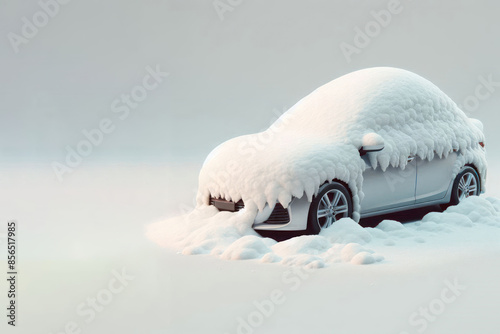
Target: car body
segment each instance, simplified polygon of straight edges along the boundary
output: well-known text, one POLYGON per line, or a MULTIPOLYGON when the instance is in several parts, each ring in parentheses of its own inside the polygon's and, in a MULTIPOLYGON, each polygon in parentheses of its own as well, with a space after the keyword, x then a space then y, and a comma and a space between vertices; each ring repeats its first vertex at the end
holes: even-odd
POLYGON ((430 82, 408 71, 392 68, 370 68, 345 75, 319 88, 298 102, 267 130, 261 133, 234 138, 220 145, 208 157, 200 173, 199 203, 216 207, 221 211, 234 211, 249 210, 254 212, 253 228, 257 230, 292 231, 307 230, 311 233, 317 233, 343 217, 357 219, 437 204, 448 205, 457 203, 467 197, 483 193, 487 166, 481 122, 467 117, 450 98, 430 82))

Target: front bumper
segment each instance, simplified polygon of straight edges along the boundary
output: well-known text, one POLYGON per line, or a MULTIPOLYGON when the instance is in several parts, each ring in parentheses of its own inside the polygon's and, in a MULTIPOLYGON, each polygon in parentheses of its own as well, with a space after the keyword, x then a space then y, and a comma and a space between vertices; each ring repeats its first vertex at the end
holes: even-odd
MULTIPOLYGON (((267 203, 263 210, 259 211, 254 220, 253 228, 256 230, 291 231, 302 231, 306 229, 310 203, 305 195, 300 198, 293 198, 286 209, 278 202, 272 210, 267 203)), ((210 198, 210 205, 213 205, 221 211, 238 211, 244 208, 243 202, 240 201, 235 203, 219 199, 210 198)))

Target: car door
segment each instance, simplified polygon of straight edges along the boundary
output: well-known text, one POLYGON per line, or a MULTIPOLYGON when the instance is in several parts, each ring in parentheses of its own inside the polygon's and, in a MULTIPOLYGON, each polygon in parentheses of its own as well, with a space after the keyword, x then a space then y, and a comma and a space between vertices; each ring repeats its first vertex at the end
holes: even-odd
POLYGON ((453 168, 457 158, 457 153, 452 151, 447 158, 440 158, 436 155, 432 161, 417 158, 417 172, 416 195, 416 203, 422 203, 436 201, 444 198, 445 197, 450 185, 453 181, 453 168))
POLYGON ((415 204, 415 196, 417 167, 415 157, 410 157, 407 165, 405 169, 389 166, 384 173, 379 166, 374 170, 369 162, 367 155, 362 157, 365 162, 367 167, 363 175, 363 191, 365 195, 361 203, 361 214, 364 215, 380 211, 396 209, 402 207, 415 204))

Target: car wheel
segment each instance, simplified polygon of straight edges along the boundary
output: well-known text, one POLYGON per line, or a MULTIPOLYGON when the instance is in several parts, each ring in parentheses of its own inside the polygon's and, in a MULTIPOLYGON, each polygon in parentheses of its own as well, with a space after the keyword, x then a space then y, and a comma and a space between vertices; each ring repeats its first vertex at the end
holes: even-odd
POLYGON ((452 205, 456 205, 466 198, 473 196, 478 196, 480 192, 480 184, 479 177, 475 169, 471 167, 466 166, 457 176, 454 181, 452 189, 451 199, 449 203, 441 206, 444 209, 452 205))
POLYGON ((349 192, 345 186, 336 182, 323 185, 319 190, 317 195, 313 199, 309 208, 307 233, 312 234, 318 234, 322 229, 327 228, 333 224, 339 219, 347 217, 352 217, 353 209, 352 199, 349 192))

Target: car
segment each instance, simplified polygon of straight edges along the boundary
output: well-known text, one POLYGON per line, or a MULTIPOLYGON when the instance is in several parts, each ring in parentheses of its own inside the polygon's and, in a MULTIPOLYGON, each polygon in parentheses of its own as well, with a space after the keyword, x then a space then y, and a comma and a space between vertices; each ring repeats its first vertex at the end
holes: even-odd
POLYGON ((470 118, 443 92, 429 81, 409 71, 388 67, 376 67, 356 71, 342 76, 320 87, 299 101, 265 131, 228 140, 217 147, 208 155, 200 172, 199 182, 198 205, 213 205, 220 211, 247 213, 247 223, 256 230, 287 231, 304 231, 315 235, 344 217, 358 221, 362 218, 392 213, 437 204, 444 206, 455 205, 468 197, 483 194, 487 168, 485 142, 482 123, 478 120, 470 118))

